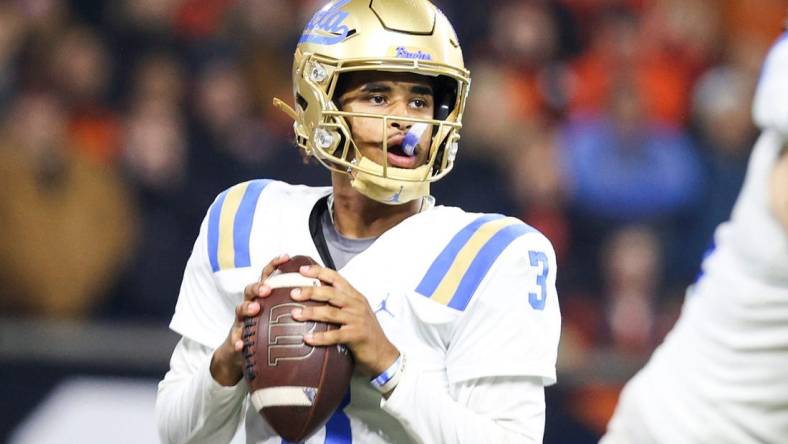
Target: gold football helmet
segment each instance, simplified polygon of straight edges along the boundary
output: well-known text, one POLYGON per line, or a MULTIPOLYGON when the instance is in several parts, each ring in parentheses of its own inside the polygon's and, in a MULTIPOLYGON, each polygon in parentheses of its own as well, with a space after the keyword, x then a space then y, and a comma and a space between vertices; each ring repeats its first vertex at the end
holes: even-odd
POLYGON ((461 122, 470 83, 469 72, 465 68, 461 49, 455 32, 444 14, 427 0, 333 0, 316 13, 304 29, 295 52, 293 70, 295 110, 277 98, 273 103, 293 118, 297 145, 329 169, 350 174, 354 188, 377 201, 393 204, 403 203, 429 194, 429 182, 440 179, 452 169, 457 152, 461 122), (335 101, 338 81, 342 74, 365 70, 413 73, 429 77, 435 88, 435 114, 433 119, 340 111, 335 101), (380 119, 383 130, 382 149, 386 160, 389 120, 394 119, 432 129, 428 163, 413 169, 397 168, 386 164, 380 165, 363 157, 352 138, 347 117, 380 119))

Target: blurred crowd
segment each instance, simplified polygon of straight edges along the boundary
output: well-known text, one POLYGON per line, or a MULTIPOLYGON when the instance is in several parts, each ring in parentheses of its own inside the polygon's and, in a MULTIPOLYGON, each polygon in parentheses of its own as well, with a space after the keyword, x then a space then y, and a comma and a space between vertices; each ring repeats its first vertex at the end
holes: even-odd
MULTIPOLYGON (((473 80, 457 168, 432 189, 440 203, 472 210, 515 214, 546 234, 556 246, 559 264, 558 284, 564 322, 560 368, 582 367, 584 356, 601 348, 645 359, 675 320, 686 286, 693 281, 715 226, 727 217, 742 181, 750 149, 757 133, 750 120, 750 103, 764 53, 782 31, 788 0, 444 0, 436 2, 455 24, 473 80)), ((85 319, 136 319, 165 323, 173 311, 184 266, 205 212, 218 193, 237 182, 260 177, 327 186, 329 177, 321 167, 304 164, 292 143, 292 123, 270 105, 274 95, 292 102, 290 76, 293 50, 302 28, 320 0, 7 0, 0 2, 0 308, 3 315, 85 319)), ((600 427, 601 419, 582 418, 591 428, 600 427)))

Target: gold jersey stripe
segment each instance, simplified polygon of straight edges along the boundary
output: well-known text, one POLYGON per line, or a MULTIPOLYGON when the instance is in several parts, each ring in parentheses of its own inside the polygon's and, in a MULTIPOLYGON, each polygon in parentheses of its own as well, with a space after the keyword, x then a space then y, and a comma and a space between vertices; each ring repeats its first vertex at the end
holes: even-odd
POLYGON ((498 232, 502 229, 508 226, 520 223, 516 218, 508 218, 497 219, 486 223, 478 229, 462 248, 456 257, 451 266, 432 295, 431 299, 444 305, 448 305, 455 293, 463 277, 474 259, 485 244, 498 232))
POLYGON ((234 234, 234 225, 235 217, 244 195, 250 183, 246 182, 230 189, 225 198, 222 208, 219 225, 218 260, 220 269, 228 269, 235 267, 234 234))

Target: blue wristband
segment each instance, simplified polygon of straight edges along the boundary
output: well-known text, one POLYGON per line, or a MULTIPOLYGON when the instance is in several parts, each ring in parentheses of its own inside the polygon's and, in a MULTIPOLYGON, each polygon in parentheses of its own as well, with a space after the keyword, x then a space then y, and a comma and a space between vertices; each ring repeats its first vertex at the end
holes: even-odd
POLYGON ((370 380, 372 386, 382 393, 386 393, 391 390, 398 380, 402 365, 402 356, 401 354, 390 367, 376 377, 370 380))

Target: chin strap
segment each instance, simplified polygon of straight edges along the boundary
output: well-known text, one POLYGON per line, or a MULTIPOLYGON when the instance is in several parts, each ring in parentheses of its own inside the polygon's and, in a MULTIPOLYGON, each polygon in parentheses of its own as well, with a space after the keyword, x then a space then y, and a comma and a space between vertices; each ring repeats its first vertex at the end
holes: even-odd
MULTIPOLYGON (((432 195, 423 196, 418 212, 427 211, 431 209, 435 206, 435 199, 432 195)), ((334 216, 334 194, 332 193, 327 196, 327 208, 329 213, 329 217, 332 225, 335 225, 334 216)))
POLYGON ((429 195, 429 182, 423 180, 428 173, 429 166, 425 165, 412 169, 407 169, 388 167, 387 170, 389 177, 382 177, 384 167, 362 156, 358 164, 358 168, 351 172, 351 186, 362 194, 379 202, 391 205, 400 205, 429 195), (367 173, 361 170, 373 171, 377 174, 367 173))

